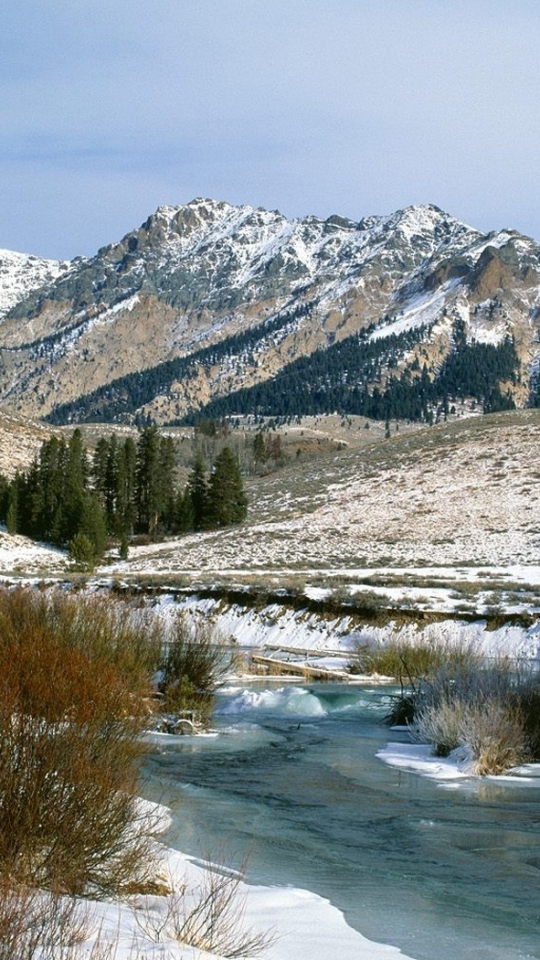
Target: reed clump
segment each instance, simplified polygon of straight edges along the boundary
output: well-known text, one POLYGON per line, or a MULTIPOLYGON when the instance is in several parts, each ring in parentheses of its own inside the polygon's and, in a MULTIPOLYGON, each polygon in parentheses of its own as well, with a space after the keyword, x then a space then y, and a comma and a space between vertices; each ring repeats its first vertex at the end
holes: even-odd
POLYGON ((203 722, 207 721, 212 708, 214 691, 220 685, 231 666, 231 649, 223 643, 219 635, 211 623, 193 621, 181 613, 175 619, 169 629, 161 650, 158 689, 161 696, 162 709, 168 712, 192 710, 199 714, 203 722))
POLYGON ((488 663, 470 648, 452 649, 428 664, 424 673, 413 673, 414 658, 408 661, 405 652, 402 660, 408 664, 400 695, 395 698, 386 720, 390 724, 407 723, 415 740, 432 744, 434 755, 447 756, 458 747, 469 760, 471 772, 480 775, 497 775, 525 761, 540 760, 540 675, 531 668, 519 667, 506 657, 488 663))
POLYGON ((469 643, 459 641, 446 644, 430 643, 421 639, 414 643, 401 639, 393 639, 389 643, 379 646, 359 644, 355 652, 354 671, 390 677, 400 682, 413 683, 423 678, 434 676, 440 670, 444 669, 450 672, 458 673, 468 670, 480 659, 469 643))

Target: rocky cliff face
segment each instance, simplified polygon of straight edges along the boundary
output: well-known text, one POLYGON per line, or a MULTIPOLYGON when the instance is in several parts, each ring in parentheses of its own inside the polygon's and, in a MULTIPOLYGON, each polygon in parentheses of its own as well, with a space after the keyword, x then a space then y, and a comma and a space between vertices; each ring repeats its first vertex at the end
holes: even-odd
MULTIPOLYGON (((370 337, 384 338, 395 332, 424 327, 423 359, 433 371, 451 347, 453 320, 463 319, 469 338, 495 343, 513 334, 522 364, 522 382, 513 388, 518 402, 526 401, 529 377, 538 367, 540 312, 540 246, 512 230, 484 236, 433 206, 410 207, 387 217, 373 217, 357 222, 342 218, 289 220, 278 212, 197 199, 182 207, 161 207, 140 228, 88 259, 79 258, 68 265, 45 263, 31 275, 21 263, 19 288, 0 272, 0 301, 6 312, 0 327, 0 403, 18 412, 39 417, 118 378, 232 339, 230 351, 221 351, 216 361, 196 368, 188 379, 158 387, 155 399, 145 400, 145 411, 162 420, 181 415, 215 396, 268 379, 294 360, 376 323, 370 337), (247 350, 237 335, 256 330, 247 350)), ((413 363, 417 350, 401 363, 413 363)))

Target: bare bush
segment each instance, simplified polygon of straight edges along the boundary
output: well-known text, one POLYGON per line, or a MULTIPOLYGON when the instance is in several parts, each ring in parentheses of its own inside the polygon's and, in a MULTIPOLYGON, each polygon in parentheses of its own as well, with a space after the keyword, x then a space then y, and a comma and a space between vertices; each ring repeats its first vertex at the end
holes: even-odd
POLYGON ((254 957, 264 953, 276 939, 272 931, 260 932, 244 926, 246 894, 240 890, 243 879, 243 872, 207 868, 204 872, 200 883, 194 890, 185 885, 167 898, 165 912, 160 915, 152 914, 151 910, 146 910, 140 921, 144 932, 156 942, 162 942, 165 937, 171 937, 182 943, 231 960, 254 957))
POLYGON ((21 638, 34 639, 36 647, 46 638, 53 641, 59 649, 79 650, 92 660, 112 664, 123 680, 136 687, 147 682, 148 674, 155 669, 159 660, 163 631, 155 617, 140 609, 134 611, 122 600, 111 595, 71 594, 61 590, 43 592, 30 588, 18 588, 14 590, 0 590, 0 647, 16 647, 21 638))
POLYGON ((437 704, 429 704, 420 709, 416 715, 411 730, 415 738, 423 742, 432 743, 436 756, 446 756, 463 742, 462 739, 465 715, 465 707, 462 701, 453 699, 446 696, 439 700, 437 704))
POLYGON ((207 713, 211 707, 211 695, 222 681, 230 666, 230 653, 211 624, 203 623, 193 623, 183 614, 178 614, 167 640, 164 644, 160 669, 159 691, 163 696, 163 705, 165 710, 186 710, 197 709, 203 714, 207 713))
MULTIPOLYGON (((9 877, 0 877, 0 960, 117 960, 119 944, 118 932, 105 936, 103 925, 94 918, 86 902, 14 883, 9 877)), ((135 936, 129 952, 129 960, 150 960, 151 954, 142 949, 135 936)), ((167 953, 162 955, 164 960, 171 955, 167 953)))
POLYGON ((425 701, 436 704, 443 698, 459 699, 465 703, 478 704, 507 699, 516 688, 517 679, 512 662, 507 658, 500 658, 488 665, 477 655, 468 660, 445 662, 433 678, 423 684, 421 695, 425 701))
POLYGON ((0 960, 32 960, 37 957, 41 960, 73 960, 76 950, 87 938, 90 926, 88 910, 74 899, 43 892, 18 884, 14 884, 8 876, 0 878, 0 960))
MULTIPOLYGON (((468 642, 462 642, 442 645, 399 643, 389 644, 385 658, 373 661, 382 672, 388 668, 390 675, 398 677, 401 686, 401 693, 393 698, 389 712, 384 719, 390 725, 414 724, 420 713, 444 699, 453 700, 456 688, 467 682, 467 678, 476 674, 481 665, 481 659, 468 642)), ((430 723, 435 719, 430 714, 430 723)))
POLYGON ((412 706, 412 729, 416 738, 431 743, 437 755, 445 755, 461 744, 469 749, 475 772, 480 775, 496 775, 525 760, 538 758, 540 751, 540 679, 528 671, 518 670, 512 662, 504 658, 488 666, 479 664, 468 669, 451 667, 445 664, 430 681, 424 681, 409 695, 412 706))
POLYGON ((526 669, 521 675, 520 680, 509 699, 512 707, 518 710, 522 718, 526 754, 529 759, 536 760, 540 759, 540 676, 526 669))

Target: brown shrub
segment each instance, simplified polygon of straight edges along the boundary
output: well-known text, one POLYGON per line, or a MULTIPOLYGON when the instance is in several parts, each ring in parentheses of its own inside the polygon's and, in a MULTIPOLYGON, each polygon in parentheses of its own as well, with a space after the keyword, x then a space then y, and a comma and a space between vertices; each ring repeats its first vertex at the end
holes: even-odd
POLYGON ((129 630, 113 605, 59 594, 50 599, 33 590, 0 593, 0 837, 0 870, 21 882, 76 894, 90 888, 100 892, 118 891, 136 875, 149 869, 150 832, 146 825, 134 830, 140 820, 137 803, 137 763, 141 750, 139 732, 145 713, 143 696, 148 690, 148 651, 139 659, 128 647, 129 630))

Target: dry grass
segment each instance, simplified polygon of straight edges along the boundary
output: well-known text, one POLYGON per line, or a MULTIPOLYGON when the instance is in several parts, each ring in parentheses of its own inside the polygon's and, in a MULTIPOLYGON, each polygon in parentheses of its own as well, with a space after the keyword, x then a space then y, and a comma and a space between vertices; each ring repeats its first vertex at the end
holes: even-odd
POLYGON ((432 744, 435 754, 444 757, 458 746, 464 746, 469 752, 473 771, 479 775, 496 775, 526 760, 540 759, 540 678, 537 674, 517 670, 511 662, 502 659, 493 664, 486 665, 479 662, 457 672, 454 667, 445 664, 428 680, 424 680, 406 696, 412 732, 416 739, 432 744))
POLYGON ((210 867, 205 870, 199 885, 192 889, 185 886, 167 898, 164 913, 157 914, 148 908, 138 913, 138 921, 145 934, 156 943, 161 943, 164 939, 171 938, 202 951, 218 955, 231 960, 256 957, 264 953, 277 937, 270 931, 258 931, 245 926, 246 895, 241 888, 244 877, 243 869, 235 871, 210 867))
MULTIPOLYGON (((13 883, 9 877, 3 876, 0 880, 0 960, 117 960, 120 945, 118 936, 104 934, 103 923, 95 918, 87 903, 73 898, 41 891, 13 883)), ((142 948, 134 935, 128 956, 129 960, 151 960, 153 951, 142 948)), ((172 955, 168 951, 159 955, 165 960, 172 955)))
POLYGON ((79 947, 88 937, 91 925, 88 911, 74 899, 46 893, 24 886, 16 884, 5 874, 0 879, 0 960, 75 960, 79 947))
POLYGON ((388 643, 379 647, 359 645, 355 653, 355 669, 362 673, 375 674, 391 677, 403 683, 425 680, 433 677, 444 668, 452 677, 467 670, 478 661, 469 644, 464 643, 449 645, 434 644, 421 641, 413 644, 398 640, 392 640, 388 643))
POLYGON ((195 624, 180 613, 173 624, 170 635, 164 645, 163 656, 160 666, 161 678, 159 682, 159 690, 163 698, 163 708, 167 711, 194 709, 206 715, 211 708, 213 692, 225 676, 230 667, 231 659, 230 650, 224 645, 213 626, 208 623, 195 624))
POLYGON ((427 705, 414 713, 414 724, 411 728, 415 738, 422 742, 427 742, 432 744, 436 756, 446 756, 462 743, 462 735, 466 713, 464 704, 459 700, 455 701, 443 696, 436 706, 432 704, 427 705))
POLYGON ((463 719, 461 732, 462 742, 470 749, 476 775, 495 775, 500 774, 522 762, 526 757, 526 752, 523 733, 523 717, 519 711, 495 699, 478 705, 474 705, 468 708, 463 719))

